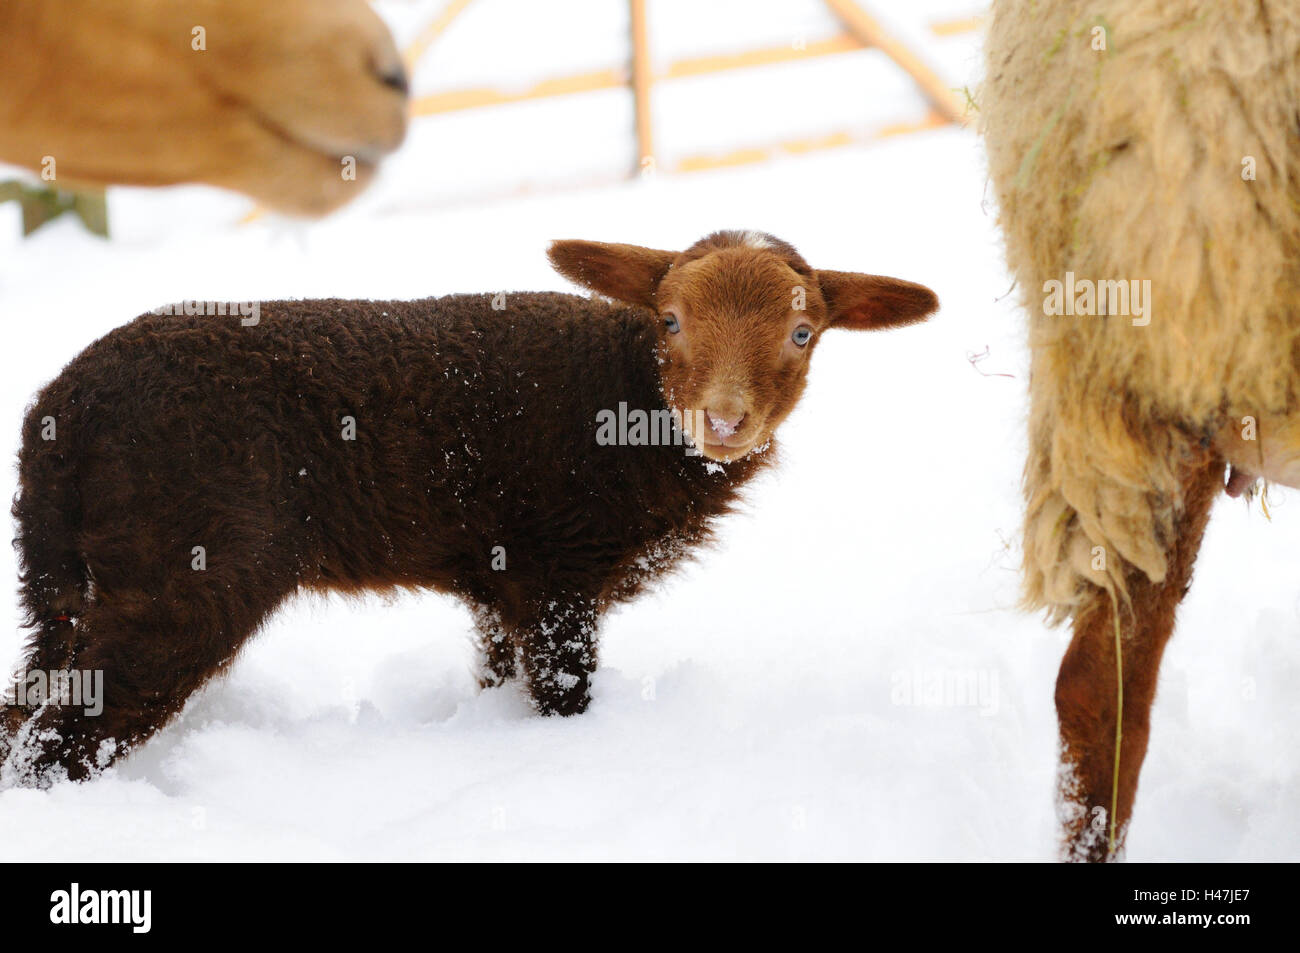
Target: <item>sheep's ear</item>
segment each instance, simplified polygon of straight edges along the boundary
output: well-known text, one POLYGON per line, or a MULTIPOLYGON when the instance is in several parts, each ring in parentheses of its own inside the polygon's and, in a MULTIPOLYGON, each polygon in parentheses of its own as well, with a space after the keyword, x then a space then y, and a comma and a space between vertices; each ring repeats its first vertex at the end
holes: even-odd
POLYGON ((857 330, 872 330, 899 327, 920 322, 936 311, 939 304, 936 294, 925 286, 891 277, 843 272, 818 270, 817 279, 833 326, 857 330))
POLYGON ((655 309, 657 288, 678 253, 625 244, 615 244, 576 240, 557 240, 552 243, 548 251, 549 260, 557 271, 572 281, 604 295, 628 303, 655 309))

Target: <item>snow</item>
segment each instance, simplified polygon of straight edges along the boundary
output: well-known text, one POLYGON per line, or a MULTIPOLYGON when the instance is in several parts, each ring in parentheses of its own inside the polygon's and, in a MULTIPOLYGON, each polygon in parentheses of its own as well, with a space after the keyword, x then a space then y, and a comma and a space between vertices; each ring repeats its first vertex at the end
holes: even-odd
MULTIPOLYGON (((621 172, 631 161, 627 96, 613 93, 422 121, 375 191, 325 223, 237 222, 244 201, 200 188, 111 194, 114 241, 101 242, 64 220, 21 242, 14 208, 0 205, 0 308, 6 335, 0 384, 0 448, 16 449, 22 407, 85 343, 165 301, 325 296, 397 298, 506 289, 567 289, 543 255, 549 239, 573 236, 677 248, 719 227, 763 230, 793 243, 816 266, 887 273, 931 285, 944 307, 929 324, 881 335, 834 332, 819 346, 805 399, 780 432, 781 465, 751 487, 744 510, 725 522, 720 545, 605 622, 591 710, 576 719, 536 718, 516 687, 477 690, 469 610, 435 594, 359 599, 303 597, 280 613, 231 668, 151 742, 91 784, 0 791, 0 857, 13 860, 294 859, 1052 859, 1055 855, 1053 682, 1067 636, 1016 610, 1027 354, 992 218, 978 141, 954 128, 724 170, 477 201, 513 183, 621 172)), ((1269 523, 1257 507, 1219 503, 1164 667, 1128 857, 1137 860, 1293 860, 1300 856, 1300 727, 1291 702, 1300 671, 1300 599, 1292 559, 1300 521, 1294 494, 1274 491, 1269 523)), ((627 24, 601 12, 572 41, 585 60, 543 43, 524 21, 494 40, 503 0, 484 0, 447 34, 447 74, 417 73, 416 91, 510 82, 609 65, 627 24), (474 55, 475 43, 496 41, 491 62, 474 55)), ((761 83, 825 83, 772 139, 836 128, 870 92, 882 123, 924 108, 904 81, 871 87, 870 54, 847 54, 863 68, 768 67, 761 83), (836 94, 848 82, 862 83, 862 98, 836 94)), ((682 154, 761 141, 769 109, 719 119, 707 96, 760 88, 732 73, 721 86, 663 92, 664 146, 682 154)), ((834 33, 834 27, 794 3, 797 19, 716 14, 733 28, 679 30, 678 57, 834 33)), ((974 36, 935 44, 956 86, 975 81, 974 36)), ((0 656, 17 657, 19 616, 13 585, 4 585, 0 656)), ((655 36, 710 5, 663 2, 655 36)), ((380 6, 408 38, 420 21, 408 3, 380 6)), ((969 4, 918 3, 936 16, 970 13, 969 4)), ((0 546, 0 581, 17 578, 11 549, 0 546)), ((14 470, 5 466, 0 498, 14 494, 14 470)))

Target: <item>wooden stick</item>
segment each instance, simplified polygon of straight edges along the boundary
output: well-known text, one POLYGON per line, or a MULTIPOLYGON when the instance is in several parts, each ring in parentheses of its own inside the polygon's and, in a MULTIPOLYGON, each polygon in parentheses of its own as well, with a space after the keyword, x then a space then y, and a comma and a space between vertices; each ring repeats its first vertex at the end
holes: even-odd
POLYGON ((967 17, 931 22, 928 26, 930 32, 939 37, 946 37, 975 31, 983 27, 984 17, 977 15, 967 17))
POLYGON ((651 109, 651 89, 654 79, 650 59, 648 33, 646 18, 646 0, 629 0, 631 27, 632 59, 632 85, 634 98, 637 153, 637 167, 632 171, 634 175, 645 167, 646 162, 654 162, 653 123, 651 109))
POLYGON ((697 172, 768 161, 783 156, 799 155, 852 145, 859 145, 910 133, 948 126, 950 120, 936 111, 932 111, 919 121, 897 123, 869 130, 843 130, 819 136, 784 141, 772 144, 752 146, 721 154, 700 154, 684 157, 674 164, 671 171, 675 173, 697 172))
POLYGON ((858 51, 863 48, 863 44, 852 34, 842 33, 828 38, 805 43, 796 48, 790 44, 730 54, 721 54, 685 59, 670 64, 660 79, 678 79, 744 68, 777 64, 826 55, 858 51))
MULTIPOLYGON (((499 105, 553 96, 612 89, 627 85, 632 80, 628 70, 615 68, 565 76, 542 81, 522 91, 484 87, 454 90, 419 97, 413 103, 413 116, 430 115, 486 106, 499 105)), ((827 55, 856 51, 863 48, 861 42, 849 34, 843 33, 826 39, 810 42, 804 48, 796 49, 788 45, 736 53, 689 58, 674 62, 653 78, 657 81, 684 78, 764 65, 771 65, 827 55)))
POLYGON ((429 23, 403 53, 403 57, 408 74, 413 73, 416 66, 432 44, 468 6, 471 0, 450 0, 434 20, 429 23))
POLYGON ((964 118, 963 104, 950 87, 929 67, 899 40, 889 34, 878 21, 864 10, 853 0, 825 0, 826 4, 850 32, 865 44, 878 48, 888 56, 914 80, 938 111, 952 122, 961 123, 964 118))

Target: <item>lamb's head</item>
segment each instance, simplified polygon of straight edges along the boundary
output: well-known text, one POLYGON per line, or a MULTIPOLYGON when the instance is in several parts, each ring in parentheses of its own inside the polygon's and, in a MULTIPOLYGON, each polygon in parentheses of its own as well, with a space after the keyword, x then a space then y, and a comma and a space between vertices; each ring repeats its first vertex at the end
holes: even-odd
POLYGON ((892 328, 921 321, 938 308, 937 296, 922 285, 882 276, 812 269, 791 245, 762 232, 722 231, 702 239, 681 253, 629 245, 570 240, 553 242, 548 255, 555 268, 571 280, 614 299, 653 310, 658 316, 661 375, 665 403, 680 412, 689 435, 707 457, 721 461, 735 460, 763 445, 795 406, 805 387, 810 357, 824 331, 832 327, 862 330, 892 328))

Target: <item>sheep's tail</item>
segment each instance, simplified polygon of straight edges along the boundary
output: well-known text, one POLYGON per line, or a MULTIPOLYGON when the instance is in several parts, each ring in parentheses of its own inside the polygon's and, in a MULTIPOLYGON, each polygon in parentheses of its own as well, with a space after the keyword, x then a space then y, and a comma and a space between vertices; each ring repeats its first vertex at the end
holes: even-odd
POLYGON ((32 631, 25 662, 39 659, 42 665, 70 662, 72 621, 83 612, 88 598, 89 576, 77 543, 81 504, 72 444, 68 415, 49 409, 53 402, 48 389, 29 411, 23 426, 22 446, 19 455, 19 492, 13 504, 20 575, 20 601, 25 614, 25 626, 32 631))

